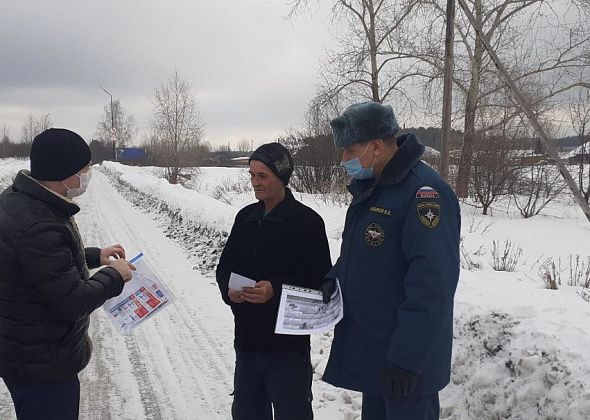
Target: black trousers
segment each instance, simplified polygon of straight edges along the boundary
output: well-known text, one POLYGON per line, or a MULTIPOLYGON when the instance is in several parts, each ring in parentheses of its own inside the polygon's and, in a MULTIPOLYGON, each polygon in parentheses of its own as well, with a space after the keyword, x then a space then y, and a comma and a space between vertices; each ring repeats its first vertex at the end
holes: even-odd
POLYGON ((438 420, 440 412, 439 395, 437 393, 416 397, 412 397, 402 400, 395 400, 392 398, 387 398, 380 395, 368 394, 363 393, 362 408, 362 420, 438 420))
POLYGON ((310 349, 306 347, 299 349, 280 351, 247 351, 236 347, 236 363, 234 381, 234 399, 232 407, 232 420, 272 420, 274 415, 274 420, 313 420, 313 415, 311 403, 312 399, 311 385, 312 381, 312 368, 310 358, 310 349))
POLYGON ((11 395, 18 420, 77 420, 79 416, 80 388, 80 383, 77 376, 69 380, 56 382, 36 383, 19 384, 15 383, 5 383, 11 395))

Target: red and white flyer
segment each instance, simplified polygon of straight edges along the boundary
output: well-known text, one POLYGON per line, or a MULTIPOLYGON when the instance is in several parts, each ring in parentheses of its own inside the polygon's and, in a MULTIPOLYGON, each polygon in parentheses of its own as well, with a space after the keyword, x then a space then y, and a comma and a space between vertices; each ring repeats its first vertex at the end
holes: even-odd
POLYGON ((114 326, 123 334, 128 334, 140 324, 158 311, 172 302, 174 298, 170 291, 164 286, 161 280, 153 271, 145 260, 143 252, 129 261, 135 265, 136 269, 131 280, 125 284, 123 291, 119 296, 110 299, 105 302, 103 307, 114 326))

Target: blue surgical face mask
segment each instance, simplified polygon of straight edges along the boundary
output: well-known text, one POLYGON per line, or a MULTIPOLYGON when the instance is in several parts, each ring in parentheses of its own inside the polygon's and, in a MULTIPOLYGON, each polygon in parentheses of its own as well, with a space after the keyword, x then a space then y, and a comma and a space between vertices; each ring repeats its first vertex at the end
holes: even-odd
POLYGON ((347 172, 350 176, 356 179, 371 179, 374 175, 373 166, 375 162, 376 158, 370 168, 364 168, 361 163, 360 159, 365 153, 368 148, 369 144, 368 143, 365 149, 362 154, 358 157, 353 158, 349 160, 341 162, 340 164, 347 172))

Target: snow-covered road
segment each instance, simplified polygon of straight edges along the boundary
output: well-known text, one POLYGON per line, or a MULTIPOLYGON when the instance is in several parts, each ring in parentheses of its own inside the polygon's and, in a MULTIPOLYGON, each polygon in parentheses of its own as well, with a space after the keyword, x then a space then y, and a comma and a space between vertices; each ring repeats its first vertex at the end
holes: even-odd
MULTIPOLYGON (((93 357, 88 368, 80 376, 82 384, 81 419, 228 419, 230 410, 233 372, 233 351, 231 339, 233 326, 230 310, 206 311, 212 304, 221 305, 214 279, 204 277, 194 270, 179 246, 167 238, 151 217, 135 209, 116 192, 102 173, 95 171, 91 188, 80 201, 82 209, 77 219, 85 244, 103 246, 120 242, 131 256, 141 251, 145 252, 151 266, 172 289, 177 298, 174 303, 128 336, 122 336, 114 329, 101 309, 92 316, 91 335, 94 345, 93 357)), ((0 396, 0 418, 7 419, 13 416, 8 396, 4 389, 0 396)))

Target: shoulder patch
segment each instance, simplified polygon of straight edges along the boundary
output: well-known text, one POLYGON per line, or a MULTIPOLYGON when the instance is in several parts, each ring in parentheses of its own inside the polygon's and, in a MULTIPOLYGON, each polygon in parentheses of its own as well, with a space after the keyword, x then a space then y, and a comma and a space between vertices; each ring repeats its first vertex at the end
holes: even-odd
POLYGON ((433 188, 429 186, 422 186, 416 193, 416 198, 419 199, 438 199, 439 195, 437 191, 433 188))
POLYGON ((420 222, 426 227, 431 229, 435 228, 439 225, 440 221, 440 204, 437 202, 428 201, 426 202, 421 202, 417 204, 417 210, 420 222))

